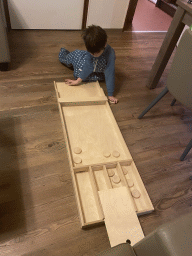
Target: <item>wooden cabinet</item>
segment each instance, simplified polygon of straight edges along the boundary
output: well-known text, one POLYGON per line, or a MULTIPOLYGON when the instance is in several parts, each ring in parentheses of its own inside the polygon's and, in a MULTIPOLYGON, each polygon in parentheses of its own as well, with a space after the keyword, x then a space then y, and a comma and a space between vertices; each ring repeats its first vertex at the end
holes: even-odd
POLYGON ((71 1, 65 0, 28 0, 22 1, 24 0, 8 0, 9 11, 12 29, 72 29, 76 30, 81 29, 82 23, 83 12, 84 4, 84 0, 69 0, 71 1))
POLYGON ((82 20, 83 22, 83 28, 90 25, 95 24, 100 26, 106 29, 121 29, 124 27, 124 23, 131 23, 134 13, 136 5, 138 0, 69 0, 24 0, 3 0, 8 3, 10 20, 11 20, 11 29, 55 29, 80 30, 82 27, 82 20), (129 10, 128 15, 127 17, 127 13, 128 8, 129 10), (126 18, 127 22, 124 22, 126 18))

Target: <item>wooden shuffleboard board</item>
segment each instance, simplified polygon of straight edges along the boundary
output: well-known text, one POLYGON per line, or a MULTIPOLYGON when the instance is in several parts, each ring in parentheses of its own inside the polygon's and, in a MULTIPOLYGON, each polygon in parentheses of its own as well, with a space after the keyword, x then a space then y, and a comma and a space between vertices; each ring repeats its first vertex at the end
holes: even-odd
POLYGON ((68 157, 76 196, 80 217, 82 227, 103 222, 105 218, 103 210, 104 207, 101 202, 101 197, 105 198, 102 191, 119 188, 120 189, 124 187, 127 191, 126 196, 135 212, 137 215, 149 213, 154 210, 153 206, 130 153, 118 126, 108 103, 108 100, 98 82, 87 83, 76 86, 71 86, 61 83, 54 83, 63 130, 68 153, 68 157))

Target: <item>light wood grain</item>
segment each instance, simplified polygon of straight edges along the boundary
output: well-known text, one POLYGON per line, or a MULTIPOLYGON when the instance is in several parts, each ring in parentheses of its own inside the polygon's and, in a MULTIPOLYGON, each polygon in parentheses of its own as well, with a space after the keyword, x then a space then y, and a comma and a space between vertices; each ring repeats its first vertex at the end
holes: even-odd
POLYGON ((97 208, 100 218, 100 220, 104 219, 104 216, 103 211, 101 205, 100 198, 99 198, 97 186, 95 177, 93 173, 93 171, 90 165, 89 170, 90 180, 92 188, 94 195, 95 200, 97 208))
MULTIPOLYGON (((72 158, 71 149, 70 145, 68 141, 68 137, 65 120, 62 111, 61 106, 58 101, 58 103, 59 112, 62 124, 63 132, 66 144, 67 152, 67 156, 68 156, 71 173, 72 178, 73 182, 73 187, 75 192, 76 198, 76 200, 78 208, 80 219, 81 225, 84 226, 85 220, 85 216, 84 218, 81 206, 81 203, 79 197, 79 192, 76 183, 76 178, 73 172, 73 163, 72 158)), ((59 94, 58 87, 55 81, 54 82, 54 86, 56 93, 57 97, 57 101, 58 100, 59 94)))
POLYGON ((142 239, 144 236, 143 232, 131 201, 130 201, 126 187, 122 187, 113 189, 99 191, 99 194, 105 217, 105 223, 109 238, 111 246, 115 246, 121 243, 125 243, 128 238, 133 245, 142 239))
POLYGON ((112 172, 115 174, 112 176, 109 175, 110 180, 113 188, 115 188, 125 186, 125 185, 124 181, 120 179, 119 174, 117 168, 117 163, 115 168, 106 168, 108 172, 112 172), (116 183, 115 181, 116 179, 119 180, 120 181, 116 183), (115 177, 118 177, 116 178, 115 179, 114 181, 114 176, 115 177))
POLYGON ((125 176, 127 182, 127 186, 128 186, 131 192, 135 190, 136 189, 140 191, 141 195, 139 198, 134 199, 137 209, 137 214, 139 215, 144 213, 148 213, 154 210, 154 208, 146 190, 141 178, 133 161, 130 165, 122 162, 120 165, 122 169, 122 170, 126 170, 128 172, 125 176), (132 182, 133 180, 134 186, 129 187, 129 183, 128 182, 131 178, 132 182))
MULTIPOLYGON (((131 192, 128 185, 126 178, 124 174, 120 163, 118 161, 117 164, 117 168, 116 166, 118 174, 122 181, 124 187, 125 185, 127 188, 129 199, 131 201, 134 208, 137 214, 138 210, 138 209, 134 199, 132 196, 131 192)), ((143 212, 144 214, 145 212, 145 208, 143 212)))
POLYGON ((111 184, 108 176, 107 174, 107 179, 105 174, 104 171, 106 170, 102 169, 102 170, 98 170, 96 171, 95 169, 94 173, 95 177, 97 183, 98 191, 101 190, 102 190, 106 189, 111 188, 111 184), (109 180, 108 182, 106 181, 109 180))
MULTIPOLYGON (((66 107, 61 105, 63 118, 65 123, 67 136, 71 148, 78 146, 81 147, 83 152, 82 157, 82 161, 83 165, 86 165, 100 163, 108 161, 109 162, 114 161, 115 157, 112 155, 106 159, 103 155, 102 151, 107 151, 111 152, 118 151, 120 155, 117 160, 124 160, 131 159, 130 153, 124 141, 121 133, 107 102, 103 105, 78 105, 79 102, 89 99, 91 103, 93 97, 94 101, 98 97, 106 99, 103 91, 98 82, 92 82, 94 83, 82 84, 76 87, 69 86, 64 83, 57 83, 57 91, 56 95, 62 98, 61 102, 68 101, 68 97, 75 104, 76 102, 77 106, 72 106, 66 107)), ((58 97, 58 102, 60 101, 58 97)))
POLYGON ((103 92, 98 82, 84 83, 79 84, 81 85, 75 86, 70 86, 63 82, 57 82, 57 84, 59 95, 63 102, 64 101, 68 101, 70 98, 69 103, 71 99, 71 101, 75 102, 84 101, 82 100, 93 98, 93 99, 103 97, 103 99, 105 98, 103 94, 103 92))
POLYGON ((65 98, 67 97, 63 98, 58 98, 58 102, 65 106, 80 106, 95 105, 100 104, 98 105, 105 104, 107 100, 107 97, 106 96, 94 97, 87 97, 83 98, 81 95, 80 99, 76 99, 76 98, 69 96, 71 97, 65 98))
POLYGON ((105 164, 103 167, 103 172, 105 179, 105 181, 109 190, 110 189, 112 188, 111 180, 110 180, 106 166, 105 164))
POLYGON ((81 156, 83 165, 88 165, 100 163, 116 161, 114 160, 118 158, 111 156, 107 158, 103 155, 103 151, 107 150, 111 152, 116 148, 121 153, 117 160, 126 160, 131 158, 126 146, 120 138, 122 136, 118 130, 117 132, 117 127, 113 126, 114 121, 111 120, 109 113, 110 109, 108 109, 106 105, 93 105, 89 106, 82 106, 74 107, 76 106, 66 107, 62 107, 62 111, 66 121, 66 126, 68 135, 68 139, 72 149, 78 145, 82 150, 81 156))
POLYGON ((90 176, 89 172, 79 172, 77 173, 76 174, 77 184, 79 191, 79 196, 81 199, 82 208, 83 212, 85 225, 90 222, 93 222, 101 219, 100 214, 99 210, 98 212, 97 203, 95 197, 94 191, 91 183, 90 176))

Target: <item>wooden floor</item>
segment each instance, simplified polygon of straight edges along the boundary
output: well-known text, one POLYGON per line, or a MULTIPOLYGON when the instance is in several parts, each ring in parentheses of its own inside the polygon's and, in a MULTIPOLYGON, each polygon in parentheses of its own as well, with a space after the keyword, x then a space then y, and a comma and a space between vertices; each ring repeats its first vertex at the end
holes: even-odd
MULTIPOLYGON (((58 58, 60 47, 65 47, 70 51, 77 49, 85 49, 80 31, 16 31, 9 32, 9 41, 11 50, 12 64, 10 71, 0 73, 0 151, 1 155, 0 166, 0 255, 17 256, 23 255, 70 256, 89 256, 111 247, 110 246, 106 230, 104 225, 86 230, 81 230, 72 183, 60 118, 54 88, 53 81, 63 81, 67 78, 73 78, 72 71, 60 64, 58 58)), ((169 94, 151 110, 141 121, 136 118, 141 112, 162 89, 165 83, 170 65, 170 62, 157 88, 153 90, 147 89, 145 85, 151 68, 166 33, 123 33, 118 30, 108 31, 109 38, 108 43, 116 50, 116 96, 119 100, 119 104, 110 106, 155 208, 153 213, 139 217, 145 236, 161 224, 191 211, 192 201, 192 181, 188 179, 191 174, 192 152, 187 155, 186 161, 180 162, 179 158, 192 135, 192 113, 177 102, 174 107, 169 107, 173 97, 169 94)), ((102 86, 106 92, 104 82, 102 86)))

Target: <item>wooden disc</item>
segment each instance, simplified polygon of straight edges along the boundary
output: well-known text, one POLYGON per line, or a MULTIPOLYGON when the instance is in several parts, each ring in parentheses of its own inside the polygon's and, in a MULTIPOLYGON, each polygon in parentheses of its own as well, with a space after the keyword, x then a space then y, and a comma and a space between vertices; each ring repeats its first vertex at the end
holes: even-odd
POLYGON ((128 174, 128 170, 124 168, 122 168, 123 170, 124 175, 128 174))
POLYGON ((112 179, 113 182, 115 183, 119 183, 121 180, 119 176, 115 175, 114 175, 112 179))
POLYGON ((82 162, 82 159, 79 157, 74 157, 74 161, 77 165, 78 164, 82 162))
POLYGON ((120 155, 121 154, 117 151, 113 151, 113 153, 112 153, 114 157, 118 158, 120 155))
POLYGON ((113 169, 109 169, 108 171, 107 169, 109 177, 113 177, 115 175, 115 171, 113 169))
POLYGON ((104 150, 103 154, 106 158, 110 157, 111 154, 109 153, 111 152, 105 151, 104 150))
POLYGON ((130 179, 127 179, 127 182, 129 187, 133 187, 134 186, 134 182, 130 179))
POLYGON ((82 151, 82 149, 78 147, 74 148, 74 153, 76 154, 80 154, 82 151))
POLYGON ((141 193, 136 189, 135 189, 131 192, 133 197, 135 198, 139 198, 141 195, 141 193))

